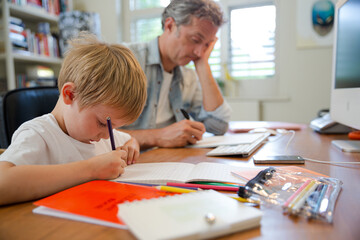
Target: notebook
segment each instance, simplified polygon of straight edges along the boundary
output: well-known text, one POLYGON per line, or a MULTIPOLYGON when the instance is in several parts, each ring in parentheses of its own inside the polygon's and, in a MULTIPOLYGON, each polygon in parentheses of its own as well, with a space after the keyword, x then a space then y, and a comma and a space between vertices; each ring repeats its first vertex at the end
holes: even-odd
POLYGON ((166 185, 167 182, 183 183, 196 181, 219 182, 229 182, 233 183, 244 184, 244 181, 234 176, 231 172, 241 170, 242 168, 220 163, 203 162, 195 164, 180 162, 162 162, 158 163, 139 163, 127 166, 124 173, 119 177, 112 181, 139 183, 146 183, 151 184, 166 185))
POLYGON ((70 188, 35 202, 33 203, 38 207, 33 210, 34 213, 69 219, 118 228, 127 228, 125 224, 117 217, 117 204, 127 201, 146 199, 166 196, 170 195, 174 195, 174 193, 163 192, 152 187, 140 186, 119 183, 108 181, 92 181, 70 188))
POLYGON ((201 140, 196 142, 196 144, 190 145, 186 147, 193 148, 212 148, 225 145, 233 145, 246 144, 250 144, 261 138, 265 135, 269 136, 269 134, 267 133, 240 133, 236 134, 232 134, 217 136, 211 136, 205 137, 201 140))
POLYGON ((204 190, 195 192, 149 200, 136 201, 129 203, 118 204, 119 211, 118 215, 126 224, 131 232, 134 234, 137 239, 145 239, 149 240, 158 239, 196 239, 213 238, 239 231, 259 226, 262 215, 261 211, 255 208, 247 206, 218 192, 211 190, 204 190))

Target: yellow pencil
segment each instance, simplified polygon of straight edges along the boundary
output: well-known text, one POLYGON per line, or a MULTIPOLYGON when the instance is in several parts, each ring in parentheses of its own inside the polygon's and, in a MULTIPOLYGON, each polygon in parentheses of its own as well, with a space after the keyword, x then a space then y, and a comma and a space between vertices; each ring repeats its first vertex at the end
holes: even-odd
POLYGON ((296 197, 292 200, 288 206, 288 207, 290 210, 291 211, 296 210, 293 208, 300 206, 299 204, 303 202, 302 201, 307 194, 308 193, 310 192, 311 193, 315 185, 315 188, 317 185, 315 180, 312 180, 296 197))
POLYGON ((247 203, 251 203, 258 204, 261 202, 253 200, 249 199, 247 199, 239 197, 230 197, 240 202, 247 203))
POLYGON ((185 193, 196 192, 197 190, 183 188, 168 186, 156 186, 155 188, 159 189, 158 190, 170 192, 179 193, 185 193))

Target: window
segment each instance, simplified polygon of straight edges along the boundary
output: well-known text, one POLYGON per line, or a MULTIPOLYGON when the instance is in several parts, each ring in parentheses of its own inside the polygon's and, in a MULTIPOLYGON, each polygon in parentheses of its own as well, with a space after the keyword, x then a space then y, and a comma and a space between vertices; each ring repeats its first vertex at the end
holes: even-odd
POLYGON ((165 7, 170 3, 170 0, 130 0, 130 5, 129 3, 130 9, 131 11, 141 9, 148 8, 165 7))
POLYGON ((265 6, 259 6, 235 8, 230 10, 230 50, 229 68, 230 74, 233 79, 259 79, 273 77, 275 74, 275 25, 276 10, 274 5, 269 5, 265 6))
MULTIPOLYGON (((246 0, 218 0, 224 12, 227 23, 218 32, 218 40, 210 57, 209 62, 214 76, 220 83, 226 79, 230 78, 236 80, 250 80, 259 79, 266 80, 270 84, 269 79, 273 79, 275 75, 275 44, 276 12, 275 6, 271 0, 254 0, 250 1, 246 0)), ((125 19, 124 24, 128 29, 124 32, 122 41, 141 42, 150 40, 162 33, 161 24, 161 14, 165 6, 169 4, 171 0, 127 0, 125 6, 125 19)), ((190 63, 189 66, 194 68, 194 65, 190 63)))
POLYGON ((150 40, 156 37, 157 36, 161 35, 162 31, 161 24, 161 18, 145 18, 141 19, 137 19, 131 22, 131 42, 145 42, 150 40))

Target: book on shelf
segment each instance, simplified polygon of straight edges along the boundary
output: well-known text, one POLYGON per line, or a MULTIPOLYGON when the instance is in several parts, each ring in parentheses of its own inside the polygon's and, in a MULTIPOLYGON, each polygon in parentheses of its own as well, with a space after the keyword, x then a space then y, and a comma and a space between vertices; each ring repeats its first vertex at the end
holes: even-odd
POLYGON ((121 219, 117 218, 118 209, 117 205, 126 201, 130 201, 168 196, 175 195, 175 193, 164 192, 152 187, 142 186, 130 184, 125 184, 101 180, 85 183, 68 189, 34 202, 34 205, 39 206, 32 211, 35 213, 47 215, 80 221, 118 228, 126 228, 126 226, 121 219))
POLYGON ((24 24, 20 25, 11 23, 9 23, 9 29, 11 32, 22 33, 24 30, 25 25, 24 24))
POLYGON ((54 15, 58 15, 62 12, 69 11, 69 4, 68 0, 19 0, 9 0, 7 1, 11 3, 20 6, 26 6, 43 10, 48 13, 54 15))
POLYGON ((53 70, 50 68, 45 66, 35 65, 31 65, 26 67, 26 74, 17 74, 16 76, 17 82, 17 86, 18 88, 25 87, 46 86, 56 86, 57 84, 57 79, 55 75, 53 70))
POLYGON ((22 19, 12 16, 9 16, 9 23, 12 24, 19 25, 20 27, 23 23, 22 19))
POLYGON ((204 181, 209 182, 227 182, 241 184, 247 183, 241 179, 234 176, 231 172, 243 170, 247 168, 232 166, 227 164, 208 162, 203 162, 195 164, 180 162, 161 162, 159 163, 139 163, 127 166, 124 173, 113 181, 126 182, 155 184, 164 185, 168 182, 184 183, 204 181))
POLYGON ((34 33, 30 29, 26 27, 22 20, 19 18, 13 18, 8 25, 10 31, 9 36, 14 52, 25 55, 31 55, 23 52, 24 50, 35 55, 46 56, 58 58, 60 57, 59 40, 58 34, 54 34, 50 32, 50 24, 46 22, 42 22, 38 23, 38 32, 34 33), (21 49, 22 51, 16 51, 21 49))

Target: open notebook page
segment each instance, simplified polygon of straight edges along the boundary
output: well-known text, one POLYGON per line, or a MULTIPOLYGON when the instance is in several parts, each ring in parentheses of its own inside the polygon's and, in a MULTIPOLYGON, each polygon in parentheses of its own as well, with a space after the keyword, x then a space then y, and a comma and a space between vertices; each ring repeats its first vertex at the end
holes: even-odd
POLYGON ((189 179, 192 181, 202 181, 223 182, 227 182, 243 184, 246 183, 246 182, 237 177, 235 177, 232 173, 232 171, 237 171, 244 170, 244 168, 242 167, 237 167, 225 164, 219 163, 215 163, 203 162, 195 165, 193 169, 189 175, 189 179))
POLYGON ((139 163, 132 165, 127 166, 124 173, 113 181, 121 181, 139 183, 166 184, 168 182, 179 182, 183 183, 187 181, 188 177, 194 166, 194 164, 178 162, 163 162, 161 163, 139 163))

